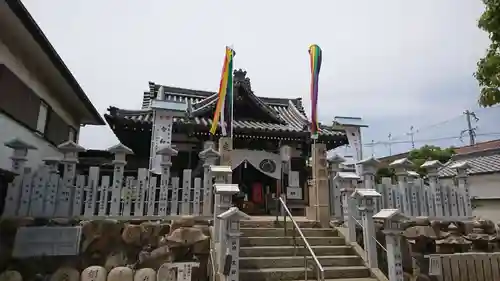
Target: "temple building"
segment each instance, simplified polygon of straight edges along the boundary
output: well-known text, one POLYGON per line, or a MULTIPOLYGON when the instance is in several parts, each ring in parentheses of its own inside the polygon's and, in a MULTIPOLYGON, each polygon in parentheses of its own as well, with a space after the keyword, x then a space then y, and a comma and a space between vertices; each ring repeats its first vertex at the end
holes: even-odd
MULTIPOLYGON (((245 70, 235 70, 234 75, 234 93, 233 150, 230 155, 233 172, 232 182, 239 184, 245 203, 246 213, 263 215, 270 213, 272 199, 282 185, 287 195, 287 203, 293 208, 300 209, 307 205, 308 197, 306 185, 309 176, 307 161, 310 156, 311 138, 309 128, 309 122, 300 98, 279 98, 258 96, 252 90, 250 81, 245 70), (285 165, 280 155, 280 149, 283 145, 289 147, 290 155, 285 165)), ((172 159, 171 176, 182 177, 183 169, 192 169, 192 176, 203 176, 203 167, 198 154, 210 140, 217 145, 217 140, 220 136, 220 128, 215 136, 210 135, 209 131, 218 97, 218 93, 166 86, 149 82, 149 90, 144 93, 141 109, 125 109, 110 107, 104 117, 119 141, 134 151, 134 155, 130 156, 126 169, 132 172, 138 168, 148 167, 154 116, 151 101, 158 98, 159 88, 163 87, 163 100, 185 103, 187 108, 185 116, 174 118, 172 125, 172 146, 178 151, 178 155, 172 159)), ((316 142, 325 143, 328 150, 347 144, 348 140, 343 129, 323 126, 316 142)), ((100 151, 87 151, 80 159, 89 161, 86 166, 93 164, 103 165, 112 156, 100 151)))

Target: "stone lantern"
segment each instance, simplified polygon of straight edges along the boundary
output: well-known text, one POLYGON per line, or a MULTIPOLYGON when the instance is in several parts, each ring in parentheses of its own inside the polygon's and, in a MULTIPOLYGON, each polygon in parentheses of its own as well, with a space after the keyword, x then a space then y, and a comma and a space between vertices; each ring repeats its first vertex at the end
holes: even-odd
POLYGON ((402 214, 399 209, 383 209, 373 216, 373 219, 382 220, 384 221, 384 228, 383 232, 386 236, 387 261, 388 263, 388 279, 392 281, 404 281, 403 270, 403 262, 401 250, 402 244, 402 228, 401 223, 407 220, 408 218, 402 214))
POLYGON ((226 268, 225 263, 228 262, 227 256, 230 256, 230 263, 229 272, 223 272, 228 276, 227 280, 234 281, 239 281, 239 254, 240 242, 239 240, 241 235, 240 228, 240 220, 249 220, 250 216, 242 212, 236 207, 232 207, 217 217, 223 221, 224 227, 221 227, 222 239, 226 240, 230 247, 226 248, 220 248, 220 254, 221 258, 220 269, 222 272, 226 268))
POLYGON ((382 195, 373 189, 359 188, 354 191, 354 193, 350 196, 358 202, 358 209, 361 213, 362 222, 363 228, 364 248, 367 254, 368 265, 372 268, 378 268, 377 252, 375 229, 375 227, 373 219, 373 215, 375 203, 375 199, 380 198, 382 195))

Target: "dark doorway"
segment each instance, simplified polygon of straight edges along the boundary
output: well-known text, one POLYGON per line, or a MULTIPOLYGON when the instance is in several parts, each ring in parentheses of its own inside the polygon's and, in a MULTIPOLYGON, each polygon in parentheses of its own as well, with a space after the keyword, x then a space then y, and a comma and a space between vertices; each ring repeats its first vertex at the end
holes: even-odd
POLYGON ((240 189, 240 193, 235 199, 238 206, 245 212, 252 215, 265 215, 270 214, 270 209, 274 208, 274 204, 272 198, 276 192, 277 180, 268 176, 261 172, 248 162, 245 161, 233 170, 233 183, 237 183, 240 189))

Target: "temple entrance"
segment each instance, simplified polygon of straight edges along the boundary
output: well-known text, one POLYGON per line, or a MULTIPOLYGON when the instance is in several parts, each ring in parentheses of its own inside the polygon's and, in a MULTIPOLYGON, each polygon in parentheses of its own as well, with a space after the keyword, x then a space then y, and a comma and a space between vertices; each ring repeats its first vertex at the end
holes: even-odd
POLYGON ((233 202, 246 213, 250 215, 270 215, 272 211, 275 207, 275 203, 273 199, 276 193, 277 180, 265 174, 260 171, 247 161, 243 161, 240 165, 233 169, 233 175, 232 177, 233 183, 238 184, 241 192, 233 197, 233 202))

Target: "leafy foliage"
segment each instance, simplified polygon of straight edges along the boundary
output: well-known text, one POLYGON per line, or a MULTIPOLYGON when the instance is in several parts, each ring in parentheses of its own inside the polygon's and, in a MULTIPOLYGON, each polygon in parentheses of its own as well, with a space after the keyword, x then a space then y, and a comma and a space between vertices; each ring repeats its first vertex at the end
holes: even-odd
MULTIPOLYGON (((426 171, 420 167, 425 161, 430 160, 437 160, 442 163, 446 163, 452 156, 455 152, 453 147, 443 149, 439 147, 430 145, 426 145, 418 149, 414 149, 409 152, 408 159, 414 163, 414 167, 411 169, 417 172, 421 175, 425 175, 426 171)), ((384 177, 390 177, 394 176, 394 170, 388 167, 384 167, 377 170, 377 178, 384 177)))
POLYGON ((479 20, 478 25, 480 28, 488 33, 491 43, 486 53, 485 57, 481 58, 477 64, 477 70, 474 75, 478 81, 481 88, 481 93, 478 101, 481 106, 488 107, 500 103, 500 51, 500 0, 482 0, 485 5, 485 10, 479 20))

